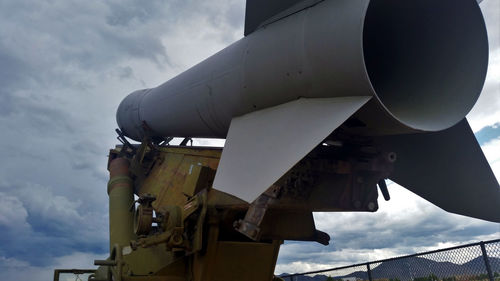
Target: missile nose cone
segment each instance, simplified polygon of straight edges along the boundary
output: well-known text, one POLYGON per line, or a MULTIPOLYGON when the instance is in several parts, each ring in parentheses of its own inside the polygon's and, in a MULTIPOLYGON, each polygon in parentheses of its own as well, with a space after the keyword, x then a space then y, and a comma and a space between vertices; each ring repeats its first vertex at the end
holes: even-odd
POLYGON ((116 116, 117 123, 121 131, 128 137, 132 139, 137 141, 141 141, 144 135, 144 131, 142 125, 142 120, 140 114, 140 105, 143 98, 150 89, 141 89, 133 92, 123 99, 119 106, 117 111, 116 116))

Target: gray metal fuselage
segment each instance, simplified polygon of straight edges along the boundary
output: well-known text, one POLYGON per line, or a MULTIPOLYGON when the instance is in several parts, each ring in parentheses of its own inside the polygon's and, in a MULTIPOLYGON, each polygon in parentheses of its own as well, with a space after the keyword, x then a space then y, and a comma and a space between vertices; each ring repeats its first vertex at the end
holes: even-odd
POLYGON ((404 21, 411 16, 404 13, 418 13, 419 6, 413 11, 405 11, 401 5, 383 6, 376 1, 358 0, 327 0, 261 28, 156 88, 137 91, 123 101, 117 113, 118 123, 126 135, 136 140, 142 140, 142 122, 146 123, 154 134, 165 136, 204 137, 224 138, 233 117, 292 101, 301 97, 316 98, 355 96, 374 96, 374 100, 367 108, 369 118, 365 118, 367 123, 376 116, 386 118, 374 125, 380 130, 385 126, 399 127, 399 132, 440 130, 450 127, 462 119, 471 108, 479 95, 486 71, 488 53, 486 35, 480 10, 475 1, 456 3, 454 9, 458 12, 448 12, 427 20, 428 15, 419 15, 391 31, 391 23, 384 19, 404 21), (466 13, 465 23, 455 23, 456 27, 446 26, 451 20, 466 13), (392 37, 405 38, 397 32, 414 33, 413 37, 395 41, 392 37), (363 33, 379 32, 380 39, 370 39, 371 35, 363 33), (437 42, 431 44, 423 40, 425 36, 437 42), (384 54, 384 47, 395 55, 384 54), (390 17, 397 12, 401 14, 396 19, 390 17), (370 55, 372 49, 379 53, 370 55), (391 85, 387 86, 387 80, 391 80, 391 85))
POLYGON ((253 32, 214 55, 156 88, 136 91, 123 100, 117 111, 117 123, 127 137, 143 142, 144 137, 204 137, 227 138, 212 187, 251 202, 280 179, 316 147, 329 137, 368 138, 374 149, 397 153, 398 160, 388 178, 448 211, 487 220, 500 222, 500 215, 494 206, 500 206, 500 187, 465 118, 474 105, 483 87, 488 65, 488 41, 485 24, 476 0, 412 0, 398 1, 376 0, 335 0, 311 1, 305 0, 266 21, 253 32))

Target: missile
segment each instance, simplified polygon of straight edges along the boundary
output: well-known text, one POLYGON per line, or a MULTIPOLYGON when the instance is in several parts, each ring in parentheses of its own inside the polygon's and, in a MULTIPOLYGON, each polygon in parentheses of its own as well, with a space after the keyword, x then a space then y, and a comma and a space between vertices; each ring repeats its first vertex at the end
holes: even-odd
POLYGON ((476 102, 482 90, 488 66, 488 39, 484 21, 477 0, 415 0, 399 1, 377 0, 323 0, 281 1, 248 0, 245 21, 245 36, 221 51, 157 87, 133 92, 122 101, 117 110, 117 123, 125 135, 140 142, 145 137, 194 137, 227 138, 213 187, 249 202, 254 200, 331 134, 341 127, 352 135, 368 137, 381 147, 398 154, 391 179, 447 211, 500 223, 500 188, 465 118, 476 102))

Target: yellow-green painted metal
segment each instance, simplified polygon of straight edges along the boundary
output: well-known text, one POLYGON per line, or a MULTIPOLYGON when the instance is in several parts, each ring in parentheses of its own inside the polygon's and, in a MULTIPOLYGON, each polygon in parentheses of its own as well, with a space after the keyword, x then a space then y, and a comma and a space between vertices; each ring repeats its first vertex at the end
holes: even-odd
POLYGON ((128 255, 122 257, 122 249, 130 245, 130 242, 137 239, 133 229, 134 223, 134 214, 133 210, 134 194, 133 189, 134 183, 128 170, 128 159, 119 158, 110 162, 110 179, 108 183, 109 209, 110 254, 110 259, 114 261, 116 257, 120 257, 123 262, 121 273, 128 274, 146 275, 161 269, 168 260, 170 255, 166 252, 164 248, 158 246, 147 248, 142 248, 128 255))
POLYGON ((143 280, 230 281, 277 280, 273 274, 281 242, 286 239, 312 241, 328 244, 329 236, 315 229, 312 210, 374 211, 363 207, 377 198, 376 189, 358 187, 351 179, 360 177, 374 185, 385 171, 365 171, 354 164, 340 161, 312 162, 306 159, 294 167, 289 173, 302 175, 313 171, 315 175, 314 185, 304 188, 295 186, 289 187, 286 176, 275 184, 283 188, 282 194, 274 199, 266 210, 259 226, 261 230, 260 239, 251 240, 235 229, 234 223, 245 218, 251 204, 231 195, 212 188, 214 175, 219 163, 222 149, 213 148, 179 147, 160 147, 144 142, 139 149, 119 147, 111 151, 109 164, 110 176, 108 187, 110 210, 110 242, 112 247, 109 259, 95 264, 101 265, 96 274, 96 280, 112 280, 105 274, 112 273, 114 280, 143 280), (140 220, 140 216, 134 217, 134 193, 142 200, 147 197, 156 214, 155 218, 145 217, 143 222, 155 221, 158 225, 148 234, 138 237, 133 232, 134 219, 140 220), (351 198, 360 205, 354 208, 351 201, 341 198, 351 198))
POLYGON ((204 166, 216 170, 218 165, 221 153, 221 149, 184 148, 180 147, 167 147, 160 148, 157 160, 148 176, 144 181, 138 191, 139 195, 144 194, 151 194, 155 195, 157 199, 153 203, 154 209, 164 205, 184 205, 187 201, 187 197, 183 192, 183 187, 190 170, 194 166, 204 166))
MULTIPOLYGON (((110 176, 108 187, 110 209, 110 243, 112 247, 109 259, 95 263, 100 266, 95 275, 97 280, 111 280, 110 273, 117 280, 166 280, 213 281, 238 280, 243 281, 264 280, 276 280, 273 274, 280 245, 284 239, 312 241, 328 244, 329 236, 315 228, 312 211, 316 210, 363 211, 374 211, 364 206, 376 199, 376 189, 357 186, 350 178, 361 178, 374 185, 387 170, 383 167, 379 170, 365 170, 354 163, 313 158, 315 162, 307 158, 303 160, 274 185, 283 192, 271 200, 268 208, 257 210, 263 215, 255 241, 249 239, 234 227, 234 223, 246 218, 250 204, 231 195, 212 188, 215 172, 219 164, 222 148, 176 147, 160 147, 145 141, 138 149, 118 147, 111 151, 109 164, 110 176), (289 180, 297 175, 309 175, 311 172, 315 178, 307 187, 289 184, 289 180), (156 216, 149 212, 134 217, 134 194, 139 196, 138 203, 153 207, 156 216), (158 223, 151 230, 138 237, 134 232, 135 219, 147 224, 158 223), (358 203, 359 207, 352 207, 353 202, 358 203)), ((382 162, 377 157, 374 161, 382 162)))
MULTIPOLYGON (((211 188, 212 181, 220 159, 221 149, 175 147, 164 147, 156 149, 154 157, 149 158, 152 163, 143 163, 146 154, 150 152, 143 146, 137 158, 131 157, 127 159, 110 159, 110 179, 108 184, 110 227, 110 256, 107 261, 100 261, 101 266, 97 272, 102 272, 97 279, 107 279, 105 267, 109 269, 115 281, 138 280, 195 281, 264 280, 273 280, 273 274, 281 240, 270 240, 266 242, 241 241, 225 237, 226 230, 221 229, 225 216, 215 210, 225 209, 243 213, 249 206, 246 202, 211 188), (156 198, 152 205, 157 213, 166 213, 169 217, 161 234, 138 238, 133 232, 134 214, 131 210, 134 200, 134 188, 138 197, 147 194, 156 198), (184 222, 195 218, 196 233, 189 239, 190 249, 169 249, 167 241, 172 230, 184 230, 184 222), (143 170, 147 166, 151 166, 150 170, 143 170), (132 252, 131 243, 136 246, 132 252), (137 177, 138 172, 145 173, 137 177), (148 247, 136 247, 140 244, 148 247)), ((110 158, 116 157, 120 149, 112 151, 110 158)))
POLYGON ((109 220, 110 242, 110 252, 115 244, 122 245, 128 245, 132 240, 137 238, 133 232, 133 226, 134 214, 129 210, 133 203, 134 195, 132 185, 132 181, 129 177, 119 176, 120 177, 111 178, 108 185, 109 195, 109 220), (115 187, 110 190, 110 188, 114 183, 115 187), (120 184, 119 187, 115 185, 120 184))

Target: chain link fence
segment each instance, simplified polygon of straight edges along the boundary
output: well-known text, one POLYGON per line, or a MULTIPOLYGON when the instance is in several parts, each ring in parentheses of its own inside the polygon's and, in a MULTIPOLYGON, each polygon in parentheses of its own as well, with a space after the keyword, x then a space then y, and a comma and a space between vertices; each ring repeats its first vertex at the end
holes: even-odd
POLYGON ((483 281, 500 281, 500 239, 483 242, 475 243, 405 256, 329 269, 281 276, 286 281, 483 281))

